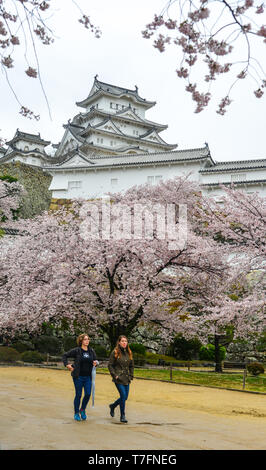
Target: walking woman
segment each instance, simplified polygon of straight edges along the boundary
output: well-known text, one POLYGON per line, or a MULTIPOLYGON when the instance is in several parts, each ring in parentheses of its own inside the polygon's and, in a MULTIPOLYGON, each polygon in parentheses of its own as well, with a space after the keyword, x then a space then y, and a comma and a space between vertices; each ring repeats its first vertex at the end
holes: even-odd
POLYGON ((98 363, 94 350, 89 345, 90 340, 88 335, 84 333, 78 336, 77 341, 77 347, 65 353, 62 358, 63 364, 71 373, 73 380, 75 389, 74 408, 74 419, 77 421, 86 420, 86 407, 90 399, 92 384, 92 372, 93 366, 97 367, 98 363), (68 358, 74 358, 74 364, 68 364, 68 358), (84 395, 80 409, 80 404, 83 387, 84 389, 84 395))
POLYGON ((127 338, 123 335, 119 336, 115 349, 112 352, 109 359, 108 368, 120 396, 115 402, 109 405, 110 409, 110 414, 113 418, 115 409, 119 404, 120 408, 120 422, 127 423, 125 415, 125 403, 128 397, 129 391, 130 383, 133 379, 134 369, 134 365, 132 352, 129 347, 127 338))

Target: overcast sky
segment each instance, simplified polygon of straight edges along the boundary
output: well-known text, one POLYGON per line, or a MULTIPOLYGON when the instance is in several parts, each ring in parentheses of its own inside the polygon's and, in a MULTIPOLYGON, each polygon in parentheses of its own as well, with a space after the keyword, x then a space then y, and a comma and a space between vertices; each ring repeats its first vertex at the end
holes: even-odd
MULTIPOLYGON (((96 74, 101 81, 132 89, 137 85, 141 97, 158 102, 156 106, 147 111, 146 118, 168 125, 168 129, 160 134, 167 143, 178 144, 178 149, 202 147, 207 141, 214 161, 221 161, 266 158, 265 137, 266 98, 257 99, 252 91, 256 86, 250 89, 244 87, 241 80, 239 87, 235 88, 232 97, 234 101, 223 118, 216 113, 217 105, 228 89, 218 90, 212 105, 200 114, 194 114, 195 105, 192 101, 190 94, 184 91, 184 82, 177 78, 175 70, 178 66, 177 51, 174 46, 162 54, 152 46, 152 41, 142 38, 141 32, 152 19, 154 13, 159 13, 166 0, 112 0, 79 0, 79 3, 90 16, 93 23, 100 27, 102 31, 101 39, 97 39, 76 21, 81 16, 71 0, 64 0, 64 10, 58 10, 50 19, 50 23, 56 33, 57 38, 52 46, 44 46, 37 42, 42 81, 50 106, 52 119, 50 119, 46 103, 38 80, 29 78, 24 74, 25 66, 22 47, 16 58, 16 69, 9 71, 9 79, 22 104, 29 107, 42 117, 38 122, 23 118, 18 114, 20 107, 14 98, 2 74, 0 93, 0 135, 4 138, 11 139, 18 127, 22 131, 33 133, 40 133, 42 138, 58 143, 61 139, 64 131, 62 125, 83 109, 77 107, 75 103, 87 97, 96 74)), ((30 65, 34 66, 33 58, 30 65)))

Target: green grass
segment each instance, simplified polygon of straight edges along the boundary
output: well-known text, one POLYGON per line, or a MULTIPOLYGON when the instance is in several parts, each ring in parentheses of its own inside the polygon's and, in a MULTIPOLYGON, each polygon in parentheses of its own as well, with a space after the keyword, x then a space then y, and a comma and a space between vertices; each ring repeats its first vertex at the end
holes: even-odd
MULTIPOLYGON (((200 372, 177 370, 173 370, 172 377, 173 379, 173 383, 183 383, 199 385, 209 387, 213 387, 243 390, 243 372, 235 373, 229 372, 218 373, 207 371, 200 372)), ((139 378, 157 380, 166 381, 170 381, 170 373, 169 369, 155 369, 135 368, 134 376, 139 378)), ((246 378, 245 391, 251 391, 255 392, 266 393, 266 374, 253 377, 249 373, 246 378)), ((107 368, 98 368, 98 373, 105 372, 109 373, 107 368)))

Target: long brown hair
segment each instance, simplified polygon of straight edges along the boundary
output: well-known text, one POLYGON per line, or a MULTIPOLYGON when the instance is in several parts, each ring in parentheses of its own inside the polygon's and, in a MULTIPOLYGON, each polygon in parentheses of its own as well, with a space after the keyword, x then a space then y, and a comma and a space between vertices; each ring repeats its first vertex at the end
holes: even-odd
POLYGON ((124 338, 127 340, 127 344, 126 349, 128 353, 131 360, 133 359, 132 351, 131 350, 129 346, 127 337, 124 335, 120 335, 117 341, 116 346, 114 350, 115 356, 116 359, 121 357, 121 348, 119 347, 119 343, 123 337, 124 338))

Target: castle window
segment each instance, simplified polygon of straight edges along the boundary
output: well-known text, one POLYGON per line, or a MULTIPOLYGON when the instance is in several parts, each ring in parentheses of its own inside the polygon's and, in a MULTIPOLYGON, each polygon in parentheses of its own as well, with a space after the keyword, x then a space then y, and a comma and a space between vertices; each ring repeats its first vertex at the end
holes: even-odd
POLYGON ((68 189, 76 189, 81 188, 82 185, 82 181, 69 181, 68 184, 68 189))
POLYGON ((114 107, 113 106, 113 103, 111 101, 110 103, 110 108, 114 107))
POLYGON ((246 179, 246 174, 244 173, 236 173, 231 175, 231 182, 245 181, 246 179))
POLYGON ((148 184, 153 185, 154 183, 157 184, 161 179, 162 181, 162 176, 160 175, 156 176, 148 176, 147 179, 148 184))
POLYGON ((116 178, 112 178, 111 181, 111 187, 113 187, 117 186, 118 182, 118 179, 116 178))

